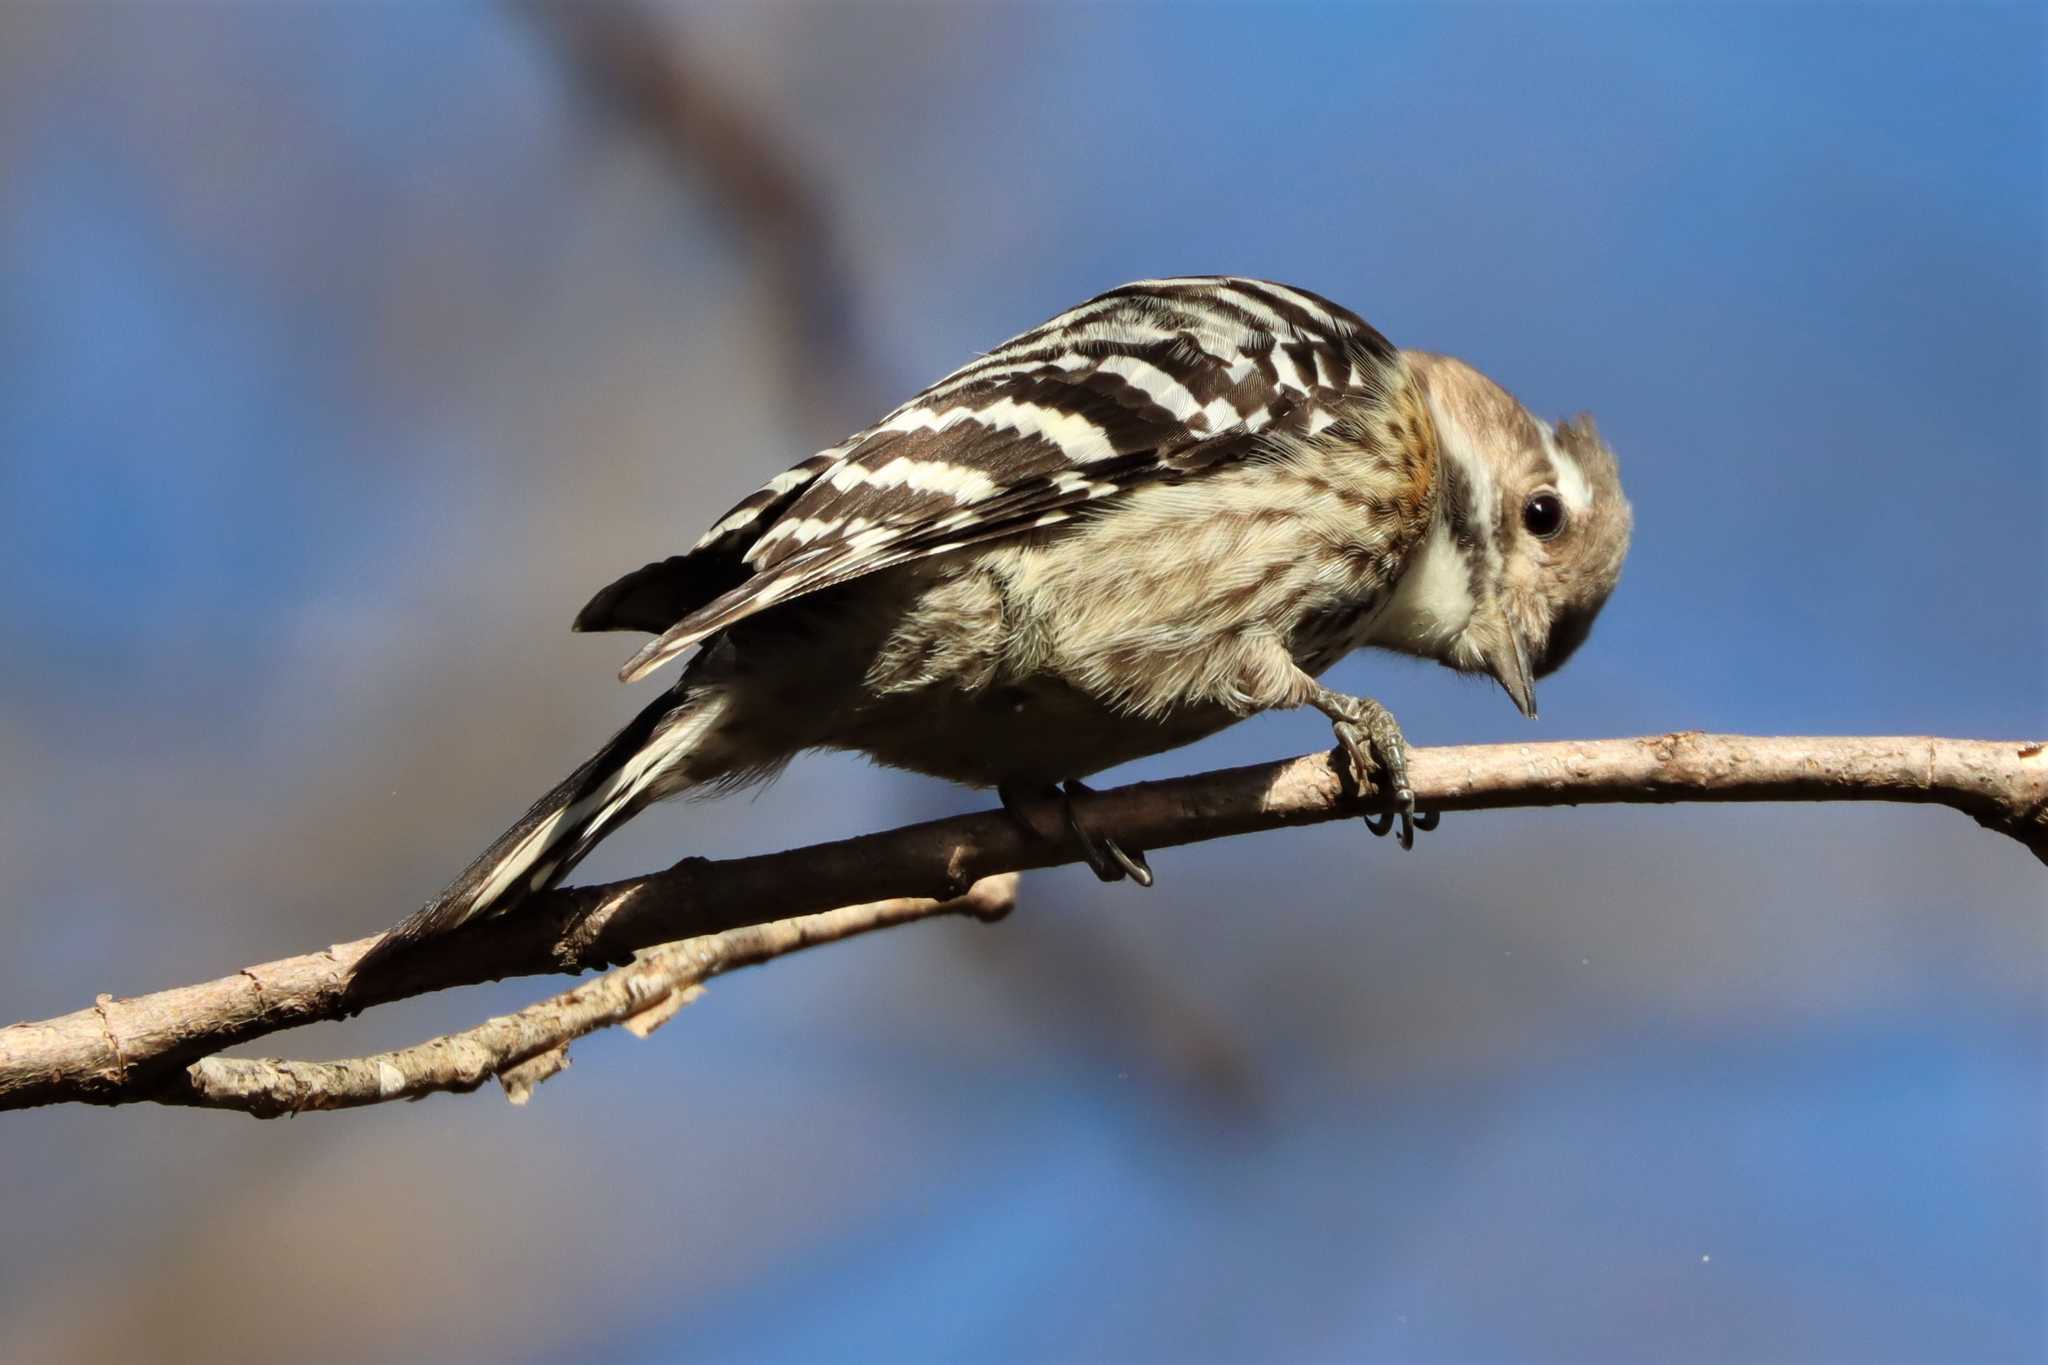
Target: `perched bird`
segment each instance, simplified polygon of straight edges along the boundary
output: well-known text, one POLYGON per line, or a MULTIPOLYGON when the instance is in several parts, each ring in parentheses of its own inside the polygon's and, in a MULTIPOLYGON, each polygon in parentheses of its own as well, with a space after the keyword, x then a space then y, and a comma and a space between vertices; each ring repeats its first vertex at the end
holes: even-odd
MULTIPOLYGON (((1328 716, 1360 784, 1391 799, 1376 834, 1400 820, 1404 846, 1417 824, 1402 732, 1381 704, 1327 690, 1317 677, 1351 651, 1370 644, 1493 675, 1525 714, 1536 714, 1532 682, 1560 666, 1584 639, 1619 577, 1632 522, 1613 458, 1587 417, 1548 425, 1460 360, 1396 348, 1353 313, 1301 288, 1231 276, 1146 280, 1106 292, 972 360, 869 427, 770 480, 720 518, 688 553, 637 569, 595 595, 573 628, 653 633, 620 674, 629 683, 696 648, 680 679, 379 946, 380 953, 496 913, 561 880, 604 835, 653 801, 690 789, 760 780, 805 748, 857 750, 880 762, 996 790, 1021 820, 1026 800, 1075 791, 1082 776, 1193 741, 1261 710, 1310 706, 1328 716)), ((1100 876, 1151 882, 1142 853, 1084 833, 1068 803, 1065 826, 1100 876)))

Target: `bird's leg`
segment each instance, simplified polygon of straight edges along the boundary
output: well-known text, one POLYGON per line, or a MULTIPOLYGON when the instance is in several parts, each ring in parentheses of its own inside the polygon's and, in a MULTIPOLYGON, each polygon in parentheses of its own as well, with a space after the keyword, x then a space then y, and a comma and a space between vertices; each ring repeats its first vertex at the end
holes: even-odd
POLYGON ((1024 805, 1033 800, 1058 798, 1061 803, 1065 831, 1078 847, 1091 870, 1104 882, 1113 882, 1128 877, 1140 886, 1149 887, 1153 884, 1153 875, 1142 852, 1125 850, 1115 839, 1091 837, 1080 825, 1073 809, 1073 796, 1090 794, 1090 789, 1078 781, 1070 781, 1063 787, 1050 784, 1035 789, 1010 783, 999 784, 997 790, 1004 809, 1022 829, 1035 838, 1057 837, 1043 834, 1029 817, 1024 805))
POLYGON ((1033 822, 1026 808, 1029 803, 1056 799, 1061 795, 1057 784, 1021 784, 1013 782, 1000 782, 996 789, 1004 811, 1027 836, 1037 839, 1058 837, 1045 833, 1033 822))
POLYGON ((1392 799, 1392 810, 1363 818, 1374 835, 1385 836, 1399 822, 1399 843, 1404 849, 1412 848, 1415 830, 1434 830, 1440 818, 1437 812, 1418 813, 1407 770, 1407 745, 1401 729, 1390 711, 1378 701, 1337 693, 1317 684, 1307 702, 1329 717, 1361 792, 1371 791, 1392 799), (1383 780, 1374 781, 1376 772, 1383 780))
POLYGON ((1077 779, 1070 779, 1062 788, 1065 821, 1068 829, 1081 846, 1092 870, 1105 882, 1119 880, 1126 876, 1140 887, 1150 888, 1155 878, 1142 850, 1126 850, 1114 838, 1107 836, 1093 837, 1081 828, 1073 807, 1074 795, 1091 795, 1093 790, 1077 779))

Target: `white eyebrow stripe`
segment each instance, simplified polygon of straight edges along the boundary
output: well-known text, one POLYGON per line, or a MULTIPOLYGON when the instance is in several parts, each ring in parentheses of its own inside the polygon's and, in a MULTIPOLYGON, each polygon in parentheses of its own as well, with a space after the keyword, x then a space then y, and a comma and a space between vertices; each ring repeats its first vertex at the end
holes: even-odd
POLYGON ((1577 461, 1559 447, 1548 427, 1542 427, 1545 450, 1556 472, 1557 489, 1569 508, 1582 511, 1590 507, 1594 500, 1594 492, 1577 461))

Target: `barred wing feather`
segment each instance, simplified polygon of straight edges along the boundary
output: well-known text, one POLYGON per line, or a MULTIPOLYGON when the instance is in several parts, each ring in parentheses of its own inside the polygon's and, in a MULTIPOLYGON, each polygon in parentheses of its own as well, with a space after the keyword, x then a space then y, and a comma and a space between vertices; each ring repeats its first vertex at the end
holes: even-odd
POLYGON ((1271 432, 1314 432, 1346 398, 1378 397, 1394 348, 1353 315, 1306 292, 1261 282, 1209 277, 1128 285, 1061 315, 942 379, 875 425, 788 471, 728 512, 688 555, 640 570, 603 591, 578 618, 578 628, 661 628, 653 622, 672 611, 666 631, 630 659, 620 676, 633 681, 715 633, 769 607, 910 561, 1055 524, 1087 505, 1149 482, 1189 476, 1255 455, 1271 432))

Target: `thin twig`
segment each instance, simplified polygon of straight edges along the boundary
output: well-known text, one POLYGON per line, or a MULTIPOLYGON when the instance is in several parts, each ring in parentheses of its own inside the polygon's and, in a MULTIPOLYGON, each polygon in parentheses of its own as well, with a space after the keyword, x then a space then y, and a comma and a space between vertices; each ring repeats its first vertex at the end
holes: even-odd
POLYGON ((601 1028, 620 1024, 644 1038, 701 993, 705 979, 803 949, 917 920, 962 913, 989 922, 1003 917, 1015 906, 1016 874, 986 878, 958 899, 899 898, 738 928, 645 950, 631 964, 538 1003, 464 1031, 398 1050, 334 1063, 206 1056, 188 1068, 189 1086, 178 1102, 269 1117, 419 1098, 435 1092, 466 1092, 497 1077, 515 1104, 525 1103, 534 1086, 566 1067, 569 1043, 601 1028))
MULTIPOLYGON (((0 1109, 55 1103, 197 1102, 188 1066, 225 1048, 296 1025, 344 1016, 385 1001, 507 976, 573 971, 625 962, 641 948, 898 896, 955 899, 986 876, 1076 861, 1072 844, 1032 839, 1001 813, 989 811, 776 854, 714 862, 691 858, 662 873, 608 885, 548 892, 523 903, 518 914, 469 926, 357 980, 351 971, 374 937, 246 969, 218 980, 129 999, 106 998, 71 1015, 0 1029, 0 1109)), ((1757 738, 1686 733, 1638 739, 1421 749, 1411 755, 1411 779, 1424 809, 1454 811, 1577 804, 1703 801, 1883 801, 1945 804, 2021 842, 2048 863, 2048 754, 2040 743, 1919 738, 1757 738)), ((1147 849, 1361 815, 1382 805, 1353 791, 1330 755, 1318 754, 1283 762, 1124 787, 1076 803, 1086 827, 1147 849)))

